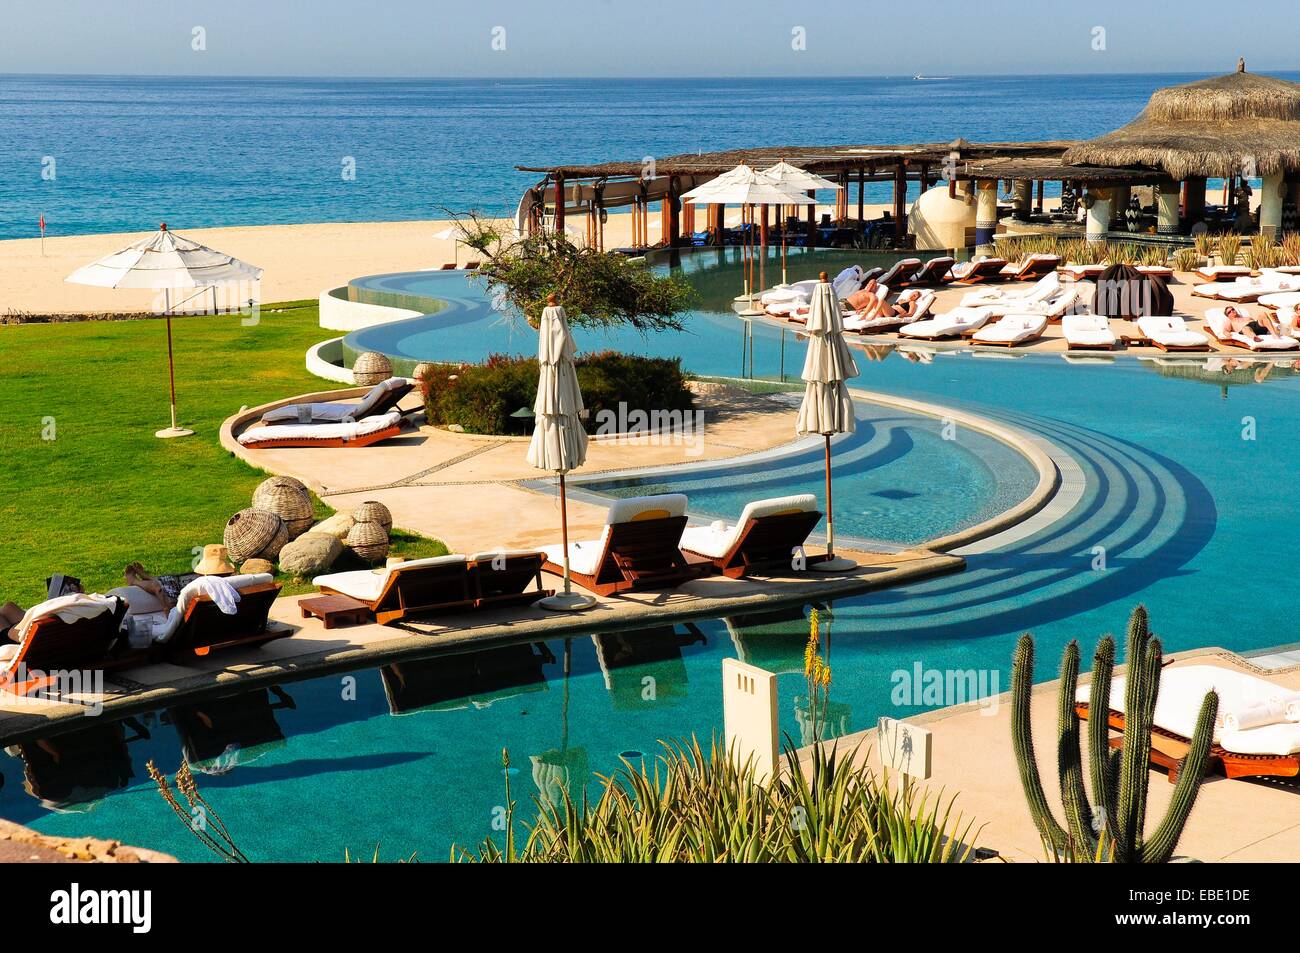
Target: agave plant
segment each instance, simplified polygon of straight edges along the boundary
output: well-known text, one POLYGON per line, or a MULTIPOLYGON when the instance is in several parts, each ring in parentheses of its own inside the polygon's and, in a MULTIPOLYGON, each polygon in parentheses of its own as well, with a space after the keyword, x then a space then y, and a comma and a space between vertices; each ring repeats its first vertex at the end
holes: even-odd
POLYGON ((1189 272, 1195 270, 1202 259, 1200 253, 1194 248, 1182 248, 1175 254, 1174 261, 1175 270, 1182 272, 1189 272))
POLYGON ((978 830, 953 809, 955 799, 920 793, 910 780, 895 781, 870 769, 859 746, 842 758, 822 745, 814 746, 811 764, 801 767, 794 747, 787 744, 785 772, 770 780, 759 779, 751 759, 742 764, 714 738, 707 755, 694 739, 667 743, 651 768, 626 761, 612 776, 596 776, 601 791, 595 799, 538 801, 539 814, 520 847, 514 832, 514 806, 507 795, 506 848, 488 838, 475 851, 453 847, 453 861, 493 863, 600 862, 928 862, 963 862, 971 858, 978 830))
POLYGON ((1194 247, 1197 254, 1201 259, 1208 259, 1213 252, 1215 240, 1213 235, 1206 231, 1195 234, 1194 239, 1194 247))
POLYGON ((1229 233, 1223 233, 1217 237, 1216 243, 1217 255, 1220 264, 1229 266, 1237 264, 1241 241, 1240 236, 1229 233))
POLYGON ((1281 255, 1283 263, 1287 265, 1300 265, 1300 233, 1287 233, 1283 238, 1281 246, 1281 255))

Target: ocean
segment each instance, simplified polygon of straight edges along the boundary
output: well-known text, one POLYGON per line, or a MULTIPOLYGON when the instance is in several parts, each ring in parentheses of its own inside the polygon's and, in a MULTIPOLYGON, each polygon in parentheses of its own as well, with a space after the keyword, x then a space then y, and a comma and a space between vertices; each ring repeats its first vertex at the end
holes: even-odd
MULTIPOLYGON (((147 230, 164 220, 181 231, 198 227, 316 222, 433 219, 454 212, 512 213, 522 191, 541 176, 516 172, 515 165, 629 159, 759 145, 862 143, 1079 138, 1100 134, 1132 119, 1154 89, 1200 76, 1146 75, 913 78, 743 79, 371 80, 0 75, 0 238, 35 237, 43 214, 49 236, 147 230)), ((888 185, 880 184, 873 199, 886 201, 888 185)))

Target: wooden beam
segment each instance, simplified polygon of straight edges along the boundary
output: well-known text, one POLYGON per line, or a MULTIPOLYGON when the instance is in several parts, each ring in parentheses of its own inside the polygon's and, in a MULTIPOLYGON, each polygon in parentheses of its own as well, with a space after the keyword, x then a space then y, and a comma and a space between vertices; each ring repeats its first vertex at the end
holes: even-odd
POLYGON ((564 176, 561 174, 557 174, 554 179, 554 196, 555 212, 554 216, 555 230, 557 234, 563 234, 565 222, 564 219, 564 176))
POLYGON ((906 189, 907 185, 906 172, 906 160, 900 159, 895 166, 894 177, 893 213, 895 220, 895 240, 900 246, 906 232, 906 189))
POLYGON ((858 171, 857 219, 860 224, 864 221, 865 166, 859 166, 858 171))

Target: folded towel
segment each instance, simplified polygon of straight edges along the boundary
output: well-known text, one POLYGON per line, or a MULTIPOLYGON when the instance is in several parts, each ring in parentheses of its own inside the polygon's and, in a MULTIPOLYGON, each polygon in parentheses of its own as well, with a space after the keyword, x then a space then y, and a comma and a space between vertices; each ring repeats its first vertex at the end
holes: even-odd
POLYGON ((1282 705, 1265 700, 1224 712, 1223 727, 1229 730, 1237 731, 1283 722, 1285 713, 1282 705))
POLYGON ((71 624, 83 619, 93 618, 105 612, 115 610, 118 601, 115 597, 98 594, 73 593, 51 599, 30 608, 13 628, 10 634, 10 639, 15 642, 21 642, 32 625, 41 618, 53 615, 58 617, 63 622, 71 624))
POLYGON ((236 605, 240 599, 239 591, 225 578, 217 576, 200 576, 185 588, 191 590, 189 602, 199 595, 206 595, 215 603, 223 614, 232 615, 236 613, 236 605))
POLYGON ((1292 722, 1300 722, 1300 700, 1295 700, 1291 701, 1287 701, 1284 706, 1284 712, 1285 720, 1292 722))

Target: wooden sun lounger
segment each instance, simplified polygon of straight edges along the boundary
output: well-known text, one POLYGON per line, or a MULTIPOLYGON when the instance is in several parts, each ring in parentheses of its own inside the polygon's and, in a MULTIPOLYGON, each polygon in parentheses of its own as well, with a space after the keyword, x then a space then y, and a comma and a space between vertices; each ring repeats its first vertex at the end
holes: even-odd
POLYGON ((937 257, 925 261, 921 267, 911 278, 895 283, 899 288, 944 284, 949 280, 949 274, 956 260, 951 257, 937 257))
MULTIPOLYGON (((460 611, 474 608, 477 600, 473 590, 466 560, 428 565, 418 565, 405 568, 400 564, 392 567, 378 596, 372 600, 362 600, 379 624, 387 624, 415 614, 460 611)), ((350 595, 321 584, 318 589, 325 594, 350 595)))
MULTIPOLYGON (((728 578, 741 578, 753 572, 781 568, 790 569, 795 551, 803 546, 809 535, 822 518, 822 512, 807 510, 759 517, 749 519, 736 541, 728 552, 719 558, 685 550, 692 559, 703 561, 728 578)), ((821 562, 829 558, 826 554, 805 557, 805 564, 821 562)))
MULTIPOLYGON (((1261 776, 1294 777, 1300 775, 1300 755, 1259 755, 1232 752, 1215 743, 1211 747, 1207 772, 1221 771, 1229 779, 1261 776)), ((1152 733, 1151 746, 1151 762, 1168 770, 1168 781, 1174 784, 1190 744, 1190 739, 1155 726, 1152 733)), ((1110 710, 1108 719, 1111 729, 1124 731, 1125 721, 1123 713, 1110 710)), ((1085 720, 1089 717, 1089 703, 1080 702, 1075 705, 1077 714, 1085 720)), ((1111 738, 1111 747, 1118 747, 1123 743, 1121 738, 1111 738)))
POLYGON ((963 276, 954 278, 951 283, 961 285, 971 285, 979 283, 1005 280, 1007 276, 1002 274, 1002 270, 1006 265, 1005 259, 986 259, 975 264, 963 276))
POLYGON ((127 607, 121 599, 115 610, 102 612, 94 617, 65 622, 56 615, 45 616, 32 622, 14 658, 7 664, 8 670, 0 678, 0 689, 22 695, 37 691, 52 684, 56 677, 50 673, 118 668, 138 658, 113 658, 112 651, 119 638, 121 623, 127 607), (26 677, 19 681, 20 670, 26 677))
POLYGON ((545 555, 539 552, 516 554, 504 554, 495 568, 493 557, 473 559, 467 563, 476 608, 490 608, 503 606, 528 605, 544 597, 552 595, 554 591, 542 588, 541 572, 545 563, 545 555), (530 582, 534 583, 532 589, 527 588, 530 582))
POLYGON ((353 438, 343 438, 339 437, 325 438, 310 437, 305 435, 301 436, 250 442, 242 445, 250 449, 286 447, 340 448, 351 447, 356 448, 369 446, 399 436, 402 431, 401 424, 353 438))
POLYGON ((1017 272, 1009 276, 1009 280, 1018 281, 1036 281, 1055 271, 1061 262, 1060 256, 1047 256, 1028 260, 1023 265, 1017 272))
POLYGON ((225 614, 207 595, 200 595, 191 602, 176 631, 162 646, 161 655, 170 661, 184 661, 209 655, 212 651, 244 646, 256 647, 292 633, 287 627, 272 627, 268 622, 269 611, 281 589, 278 583, 268 582, 243 588, 234 614, 225 614))
MULTIPOLYGON (((690 564, 678 546, 688 519, 684 515, 634 520, 609 525, 604 547, 594 572, 589 574, 570 571, 571 581, 601 596, 634 590, 672 588, 707 573, 708 565, 690 564)), ((563 577, 564 566, 548 559, 543 567, 547 572, 563 577)))

